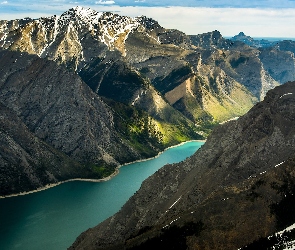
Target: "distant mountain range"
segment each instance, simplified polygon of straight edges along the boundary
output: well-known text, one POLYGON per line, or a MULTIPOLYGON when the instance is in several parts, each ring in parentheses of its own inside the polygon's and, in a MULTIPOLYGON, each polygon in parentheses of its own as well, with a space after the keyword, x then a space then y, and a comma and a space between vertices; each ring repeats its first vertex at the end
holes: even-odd
POLYGON ((240 32, 239 34, 234 36, 235 37, 229 38, 229 39, 233 41, 240 41, 252 47, 260 48, 263 47, 272 47, 280 44, 280 42, 285 41, 294 41, 294 39, 280 38, 253 38, 244 34, 244 32, 240 32))
POLYGON ((133 18, 122 16, 108 12, 102 13, 76 6, 59 16, 35 19, 30 18, 7 21, 0 21, 0 61, 1 65, 0 78, 1 111, 4 117, 3 124, 14 123, 9 118, 19 121, 15 131, 25 131, 23 142, 33 140, 38 144, 34 149, 20 142, 6 124, 0 131, 5 135, 7 147, 1 149, 0 181, 6 188, 1 190, 1 195, 34 189, 55 182, 75 177, 100 178, 110 175, 119 164, 155 155, 166 147, 186 140, 206 138, 216 124, 244 114, 256 103, 264 98, 267 92, 277 86, 295 78, 294 41, 285 41, 272 47, 264 48, 255 48, 239 41, 233 41, 226 39, 217 31, 199 35, 189 36, 180 31, 162 28, 157 21, 144 16, 133 18), (76 168, 68 168, 68 161, 72 161, 76 168), (45 148, 51 152, 43 155, 45 148))

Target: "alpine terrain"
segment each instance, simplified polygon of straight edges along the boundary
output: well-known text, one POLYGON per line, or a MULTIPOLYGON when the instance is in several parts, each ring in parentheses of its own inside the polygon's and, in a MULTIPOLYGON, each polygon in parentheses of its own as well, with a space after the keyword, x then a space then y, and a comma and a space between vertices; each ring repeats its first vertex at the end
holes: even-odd
POLYGON ((257 102, 263 100, 267 92, 274 87, 294 79, 294 41, 284 41, 278 45, 260 48, 247 45, 242 42, 225 39, 218 31, 197 35, 187 35, 177 30, 166 29, 153 19, 143 16, 132 18, 108 12, 103 13, 77 6, 58 16, 0 21, 0 83, 1 131, 3 143, 0 153, 0 176, 1 196, 31 190, 53 183, 73 178, 101 178, 109 176, 121 164, 155 155, 166 147, 191 139, 204 139, 209 135, 213 127, 217 124, 244 114, 257 102))
POLYGON ((289 82, 268 92, 263 101, 257 104, 246 114, 237 120, 228 122, 215 128, 203 146, 192 156, 183 162, 171 165, 167 165, 143 182, 142 186, 116 214, 99 225, 87 231, 80 235, 70 249, 237 249, 241 248, 250 249, 281 249, 287 240, 294 240, 294 232, 276 233, 295 223, 294 211, 295 205, 294 193, 295 139, 294 121, 295 99, 295 82, 289 82))

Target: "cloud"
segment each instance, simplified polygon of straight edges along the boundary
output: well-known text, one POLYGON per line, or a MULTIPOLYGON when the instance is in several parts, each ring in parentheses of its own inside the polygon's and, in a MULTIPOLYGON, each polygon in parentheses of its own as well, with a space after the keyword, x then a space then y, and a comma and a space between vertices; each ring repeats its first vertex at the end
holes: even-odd
POLYGON ((4 1, 2 2, 0 3, 2 4, 8 4, 8 1, 4 1))
MULTIPOLYGON (((0 12, 0 19, 4 19, 8 20, 27 17, 35 18, 44 17, 55 15, 60 15, 65 11, 73 7, 73 2, 86 8, 91 8, 101 12, 108 11, 115 12, 121 15, 134 17, 144 15, 152 18, 159 22, 160 25, 166 28, 181 30, 187 34, 199 34, 215 30, 219 30, 223 36, 232 36, 238 34, 241 30, 247 35, 254 37, 276 37, 295 38, 295 29, 293 28, 295 21, 295 8, 283 8, 279 9, 275 8, 230 8, 218 7, 220 8, 204 7, 184 7, 180 6, 164 7, 158 7, 138 6, 144 5, 152 1, 145 1, 145 3, 134 3, 140 0, 125 0, 125 2, 137 4, 137 6, 119 6, 119 0, 97 0, 96 4, 90 0, 71 0, 72 4, 66 1, 55 1, 51 0, 51 3, 58 3, 62 5, 50 5, 47 1, 43 0, 37 3, 33 0, 35 4, 29 6, 13 3, 13 8, 9 7, 12 3, 1 5, 0 12)), ((193 2, 200 2, 195 0, 187 0, 186 3, 193 2)), ((286 0, 279 0, 283 3, 290 2, 286 0)), ((154 0, 153 2, 160 2, 160 0, 154 0)), ((266 2, 270 0, 260 1, 266 2)))
POLYGON ((152 0, 148 1, 138 0, 116 0, 116 4, 122 7, 125 6, 138 6, 161 7, 165 7, 169 6, 180 7, 197 7, 220 8, 295 8, 295 0, 252 0, 248 1, 242 0, 189 0, 182 1, 176 0, 152 0))
POLYGON ((115 1, 111 0, 104 0, 106 1, 102 0, 98 0, 100 1, 96 1, 95 4, 100 5, 111 5, 115 4, 115 1))
POLYGON ((246 8, 211 8, 203 7, 199 8, 185 7, 126 7, 110 6, 106 9, 97 7, 96 10, 101 11, 119 12, 119 14, 134 17, 144 15, 152 18, 159 22, 160 25, 166 28, 181 30, 187 34, 199 34, 209 32, 215 30, 219 30, 223 36, 233 36, 242 31, 246 34, 253 37, 276 37, 295 38, 295 31, 293 27, 295 20, 294 9, 278 9, 246 8))

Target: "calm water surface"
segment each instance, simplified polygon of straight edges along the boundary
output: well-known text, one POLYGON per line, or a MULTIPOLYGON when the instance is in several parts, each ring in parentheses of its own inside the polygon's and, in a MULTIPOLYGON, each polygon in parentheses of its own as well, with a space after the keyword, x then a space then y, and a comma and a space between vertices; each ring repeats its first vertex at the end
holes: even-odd
POLYGON ((203 143, 194 141, 169 149, 164 152, 157 158, 137 163, 130 164, 125 166, 120 169, 120 173, 109 181, 96 183, 76 181, 65 183, 47 190, 22 196, 0 199, 0 249, 7 250, 13 249, 26 250, 54 250, 65 249, 71 245, 79 234, 87 229, 96 225, 118 211, 122 206, 139 188, 143 180, 154 173, 165 164, 179 162, 193 154, 203 143))

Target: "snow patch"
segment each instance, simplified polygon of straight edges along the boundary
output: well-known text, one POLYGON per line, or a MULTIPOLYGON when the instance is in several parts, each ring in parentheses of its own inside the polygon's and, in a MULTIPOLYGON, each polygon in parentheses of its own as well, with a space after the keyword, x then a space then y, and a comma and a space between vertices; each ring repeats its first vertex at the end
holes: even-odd
POLYGON ((177 220, 181 218, 182 217, 179 217, 173 220, 168 224, 163 227, 164 228, 168 227, 169 226, 173 223, 177 221, 177 220))
POLYGON ((295 222, 294 224, 277 233, 275 234, 278 235, 282 235, 284 232, 293 230, 294 228, 295 230, 295 222))
POLYGON ((282 162, 274 166, 275 168, 283 164, 285 161, 282 162))
POLYGON ((279 97, 281 98, 287 95, 292 95, 294 93, 286 93, 281 96, 279 97))
MULTIPOLYGON (((180 196, 168 209, 168 211, 167 209, 165 213, 167 213, 176 203, 180 200, 182 196, 180 196)), ((170 224, 171 224, 171 223, 170 222, 170 224)))

